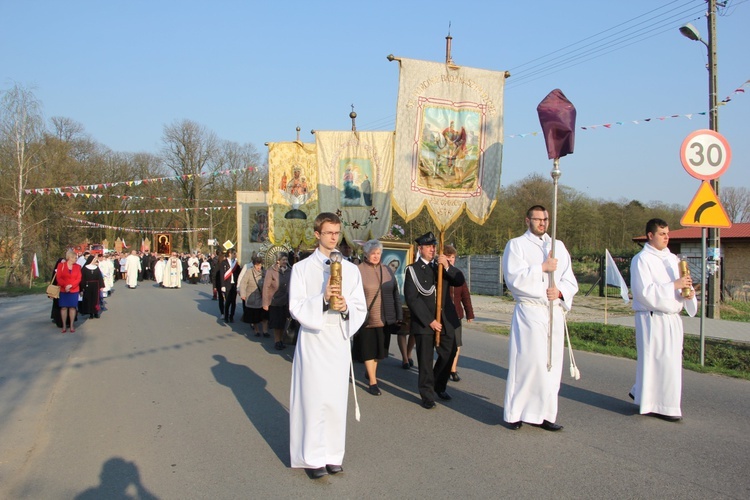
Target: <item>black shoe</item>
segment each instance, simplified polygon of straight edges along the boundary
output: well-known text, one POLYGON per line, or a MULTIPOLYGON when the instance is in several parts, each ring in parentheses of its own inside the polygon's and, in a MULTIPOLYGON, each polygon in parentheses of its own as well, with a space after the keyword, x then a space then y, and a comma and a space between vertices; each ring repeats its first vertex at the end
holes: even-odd
POLYGON ((403 362, 402 365, 402 369, 408 370, 412 366, 407 362, 403 362))
POLYGON ((451 372, 450 375, 451 380, 455 382, 459 382, 461 379, 457 372, 451 372))
POLYGON ((414 366, 414 362, 412 358, 409 358, 408 361, 410 367, 413 367, 414 366))
POLYGON ((558 424, 547 421, 548 420, 542 420, 544 421, 540 424, 531 424, 542 429, 553 432, 558 431, 563 429, 563 426, 558 424))
POLYGON ((256 332, 255 335, 255 337, 261 337, 261 334, 258 332, 256 332))
POLYGON ((426 409, 432 409, 436 407, 436 403, 433 401, 423 401, 422 403, 422 407, 426 409))
POLYGON ((373 395, 378 396, 379 396, 382 394, 380 390, 379 389, 377 384, 373 385, 369 385, 368 392, 373 395))
POLYGON ((230 316, 229 318, 229 322, 232 323, 234 322, 233 316, 230 316))
POLYGON ((327 470, 330 474, 334 474, 343 473, 343 469, 341 465, 329 465, 331 464, 325 466, 327 470))
POLYGON ((665 415, 656 413, 650 413, 650 415, 663 420, 670 422, 677 422, 681 420, 682 419, 681 417, 665 415))
POLYGON ((269 338, 270 336, 271 335, 267 332, 266 332, 261 335, 265 338, 269 338))
POLYGON ((518 421, 516 422, 509 422, 508 425, 511 430, 517 430, 521 428, 523 424, 523 422, 522 421, 518 421))
POLYGON ((318 479, 322 478, 327 475, 328 475, 328 472, 326 467, 319 467, 321 468, 311 469, 307 469, 307 470, 309 474, 312 479, 318 479))
POLYGON ((282 344, 284 343, 280 341, 275 343, 275 349, 280 350, 282 350, 286 348, 285 344, 282 344))
POLYGON ((635 399, 634 395, 630 392, 629 391, 628 395, 632 400, 636 400, 635 399))
POLYGON ((448 401, 452 399, 452 397, 445 391, 440 391, 442 392, 437 392, 438 397, 443 400, 448 401))

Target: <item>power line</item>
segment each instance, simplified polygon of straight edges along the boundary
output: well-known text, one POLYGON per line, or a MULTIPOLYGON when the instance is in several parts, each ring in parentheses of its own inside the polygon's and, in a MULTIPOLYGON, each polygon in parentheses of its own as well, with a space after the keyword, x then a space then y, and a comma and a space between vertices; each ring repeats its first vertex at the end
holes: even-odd
MULTIPOLYGON (((590 60, 651 38, 656 35, 666 32, 688 21, 698 19, 694 16, 704 13, 702 9, 685 9, 675 12, 685 6, 684 4, 671 10, 619 30, 595 41, 586 46, 566 51, 559 57, 535 64, 526 70, 515 74, 513 79, 507 84, 506 89, 511 89, 538 78, 530 78, 539 75, 550 74, 558 71, 549 71, 563 66, 570 67, 590 60), (576 61, 580 61, 575 64, 569 64, 576 61)), ((565 48, 575 47, 586 41, 617 28, 629 24, 643 17, 643 14, 626 22, 570 45, 565 48)), ((565 49, 561 49, 533 61, 544 59, 565 49)), ((526 63, 518 67, 525 66, 531 63, 526 63)))

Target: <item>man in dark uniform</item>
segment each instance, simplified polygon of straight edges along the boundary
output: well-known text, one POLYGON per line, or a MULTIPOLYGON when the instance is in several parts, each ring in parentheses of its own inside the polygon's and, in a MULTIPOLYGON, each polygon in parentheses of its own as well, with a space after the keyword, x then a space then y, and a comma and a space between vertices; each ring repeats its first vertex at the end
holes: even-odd
POLYGON ((219 272, 219 276, 221 283, 221 291, 224 295, 224 319, 226 323, 233 323, 236 306, 237 287, 239 275, 241 271, 241 267, 236 258, 236 250, 232 248, 227 251, 226 259, 222 261, 219 272))
POLYGON ((410 334, 415 335, 419 374, 418 385, 423 407, 427 409, 435 408, 435 395, 446 401, 452 399, 446 389, 452 365, 456 354, 455 329, 461 324, 450 296, 449 290, 451 286, 462 286, 466 279, 458 268, 451 266, 446 256, 442 254, 437 257, 437 263, 433 261, 436 251, 436 239, 431 231, 415 240, 419 248, 420 259, 407 267, 404 286, 405 301, 411 313, 410 326, 410 334), (437 278, 439 270, 438 264, 442 265, 443 271, 442 296, 440 322, 436 318, 437 278), (434 346, 434 333, 440 331, 440 345, 434 346), (432 361, 436 349, 438 358, 433 367, 432 361))
POLYGON ((149 250, 145 250, 141 257, 141 266, 142 270, 141 275, 139 281, 148 280, 152 280, 152 265, 151 256, 149 250))

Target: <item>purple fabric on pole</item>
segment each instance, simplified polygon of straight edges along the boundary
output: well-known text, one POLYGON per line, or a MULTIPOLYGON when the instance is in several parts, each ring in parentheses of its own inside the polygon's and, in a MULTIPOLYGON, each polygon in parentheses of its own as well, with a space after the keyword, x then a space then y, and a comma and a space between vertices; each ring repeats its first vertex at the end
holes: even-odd
POLYGON ((537 109, 547 148, 549 159, 560 158, 574 152, 576 110, 572 103, 567 99, 560 89, 555 89, 546 96, 540 103, 537 109))

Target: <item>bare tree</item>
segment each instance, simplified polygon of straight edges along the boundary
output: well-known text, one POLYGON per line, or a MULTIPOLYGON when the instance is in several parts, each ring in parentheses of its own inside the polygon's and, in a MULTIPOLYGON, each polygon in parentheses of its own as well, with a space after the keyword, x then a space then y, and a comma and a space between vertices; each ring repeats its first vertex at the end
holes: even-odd
POLYGON ((183 120, 164 127, 163 138, 163 157, 165 166, 181 177, 177 181, 183 196, 188 200, 185 205, 192 205, 193 210, 186 210, 184 218, 190 250, 197 248, 198 240, 198 234, 193 229, 199 227, 199 209, 203 191, 211 186, 214 181, 214 177, 209 175, 217 170, 218 140, 214 133, 207 130, 202 126, 190 120, 183 120))
POLYGON ((750 191, 744 187, 722 187, 720 194, 721 202, 725 209, 730 220, 737 223, 746 222, 750 222, 750 191))
POLYGON ((35 151, 39 146, 43 130, 43 121, 40 104, 31 90, 16 84, 4 93, 0 102, 0 144, 2 159, 0 163, 0 173, 7 182, 7 189, 1 189, 0 202, 13 212, 15 224, 13 234, 7 234, 3 237, 9 263, 4 285, 25 275, 17 273, 23 269, 25 245, 25 238, 27 227, 26 215, 35 198, 25 196, 25 190, 28 186, 30 175, 41 166, 35 151))

